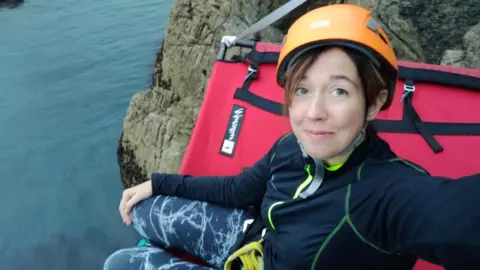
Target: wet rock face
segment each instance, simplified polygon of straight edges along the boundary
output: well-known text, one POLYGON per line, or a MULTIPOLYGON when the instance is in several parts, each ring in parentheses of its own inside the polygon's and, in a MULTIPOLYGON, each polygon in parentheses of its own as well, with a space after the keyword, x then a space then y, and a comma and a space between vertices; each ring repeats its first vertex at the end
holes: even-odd
POLYGON ((440 64, 445 51, 451 49, 463 49, 464 35, 473 28, 480 22, 480 2, 477 0, 446 0, 434 1, 412 0, 407 1, 399 0, 390 0, 388 1, 378 1, 378 4, 373 8, 374 14, 385 27, 388 31, 388 35, 392 38, 400 58, 431 63, 440 64))
MULTIPOLYGON (((221 38, 225 35, 236 35, 280 5, 284 1, 272 0, 249 0, 235 1, 213 0, 209 1, 197 0, 177 0, 170 14, 170 18, 162 48, 158 54, 152 87, 146 91, 138 93, 133 96, 124 121, 123 133, 118 150, 118 159, 124 186, 130 186, 148 179, 152 171, 171 172, 177 172, 188 142, 202 101, 204 90, 212 68, 221 38)), ((273 42, 280 42, 283 37, 282 32, 271 27, 262 32, 261 38, 273 42)))
POLYGON ((462 38, 462 42, 453 47, 457 49, 450 49, 445 51, 442 57, 441 64, 444 65, 448 65, 480 68, 480 22, 479 22, 465 33, 462 38))
MULTIPOLYGON (((285 0, 177 0, 171 11, 163 45, 159 50, 151 88, 134 95, 128 108, 118 150, 118 158, 123 185, 127 187, 147 180, 153 171, 172 173, 178 172, 186 148, 199 110, 221 38, 225 35, 236 35, 287 1, 285 0)), ((353 3, 369 9, 384 28, 392 42, 399 59, 480 68, 480 7, 479 0, 441 0, 435 1, 413 0, 315 0, 303 5, 259 34, 260 38, 265 41, 280 43, 290 24, 303 13, 311 9, 331 3, 353 3)))
POLYGON ((24 0, 0 0, 0 8, 15 8, 21 6, 23 3, 24 5, 24 0))

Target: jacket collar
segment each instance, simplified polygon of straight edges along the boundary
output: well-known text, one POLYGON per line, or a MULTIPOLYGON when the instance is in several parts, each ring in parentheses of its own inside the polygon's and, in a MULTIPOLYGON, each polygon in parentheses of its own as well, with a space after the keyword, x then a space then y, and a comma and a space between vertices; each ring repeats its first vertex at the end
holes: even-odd
MULTIPOLYGON (((342 174, 347 171, 348 171, 364 162, 367 158, 374 157, 381 155, 389 150, 388 144, 381 139, 372 125, 368 124, 365 130, 365 138, 354 150, 350 155, 346 161, 339 169, 335 170, 330 170, 326 169, 324 174, 332 176, 342 174)), ((314 165, 315 161, 308 155, 304 149, 301 144, 299 144, 304 160, 306 160, 308 164, 314 165)))

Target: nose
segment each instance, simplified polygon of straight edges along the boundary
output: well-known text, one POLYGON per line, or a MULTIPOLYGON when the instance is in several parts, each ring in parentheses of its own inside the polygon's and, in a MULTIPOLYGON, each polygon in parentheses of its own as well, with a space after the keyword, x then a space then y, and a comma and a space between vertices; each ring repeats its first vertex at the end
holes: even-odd
POLYGON ((317 93, 311 97, 308 107, 307 113, 306 116, 307 118, 313 121, 322 121, 326 119, 328 114, 327 115, 325 100, 317 90, 317 93))

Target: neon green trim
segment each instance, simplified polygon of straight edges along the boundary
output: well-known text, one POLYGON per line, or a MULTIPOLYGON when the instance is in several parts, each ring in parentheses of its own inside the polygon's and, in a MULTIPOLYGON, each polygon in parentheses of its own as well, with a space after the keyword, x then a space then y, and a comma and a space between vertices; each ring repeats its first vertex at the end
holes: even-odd
MULTIPOLYGON (((277 147, 287 136, 288 138, 288 134, 289 135, 293 132, 290 132, 282 136, 279 140, 277 144, 277 147)), ((269 161, 270 165, 271 164, 273 160, 276 155, 276 150, 272 155, 269 161)))
POLYGON ((305 181, 298 187, 294 195, 293 199, 296 199, 305 187, 309 184, 310 184, 313 179, 313 178, 310 174, 305 181))
POLYGON ((391 162, 400 161, 409 166, 420 172, 425 173, 426 173, 425 170, 424 170, 417 166, 401 158, 397 158, 399 157, 388 160, 391 162))
POLYGON ((297 189, 293 197, 293 199, 296 199, 305 187, 310 184, 313 179, 313 175, 312 177, 310 170, 310 165, 307 165, 307 168, 305 170, 307 171, 308 175, 307 179, 303 182, 300 185, 297 189))
POLYGON ((277 205, 283 204, 284 202, 282 201, 278 201, 280 202, 277 202, 273 204, 269 207, 268 213, 268 217, 270 225, 271 225, 272 229, 275 229, 275 227, 272 220, 271 215, 272 209, 277 205))
POLYGON ((270 159, 269 163, 271 166, 271 164, 273 160, 276 155, 276 150, 272 155, 270 159))
POLYGON ((339 222, 335 228, 328 236, 322 244, 315 256, 311 266, 311 270, 314 270, 319 257, 322 252, 325 248, 329 242, 338 231, 344 224, 346 220, 346 216, 344 216, 342 220, 339 222))
POLYGON ((286 134, 281 137, 278 143, 279 145, 287 136, 288 138, 288 134, 289 135, 293 132, 290 132, 286 134))
POLYGON ((344 165, 342 164, 338 164, 336 165, 328 166, 324 166, 327 170, 331 171, 335 171, 339 169, 344 165))
POLYGON ((358 169, 357 172, 357 178, 360 182, 361 178, 361 171, 363 167, 364 163, 362 163, 358 169))
POLYGON ((350 218, 349 213, 349 203, 351 192, 351 184, 349 184, 347 190, 347 194, 345 198, 345 204, 346 220, 354 232, 360 239, 363 242, 369 245, 378 251, 387 254, 391 254, 389 255, 393 254, 380 248, 375 245, 364 238, 361 234, 355 227, 353 223, 350 218))

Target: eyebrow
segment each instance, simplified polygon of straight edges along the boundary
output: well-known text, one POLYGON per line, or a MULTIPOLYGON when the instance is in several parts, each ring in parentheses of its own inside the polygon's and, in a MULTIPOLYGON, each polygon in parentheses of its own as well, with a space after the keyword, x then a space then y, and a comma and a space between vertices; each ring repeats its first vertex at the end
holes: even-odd
POLYGON ((355 81, 347 76, 343 75, 332 75, 328 78, 332 79, 341 80, 345 80, 349 82, 353 85, 357 87, 358 88, 361 86, 355 81))
MULTIPOLYGON (((331 80, 345 80, 349 82, 353 85, 357 87, 358 88, 360 88, 360 85, 352 79, 349 77, 344 75, 338 74, 336 75, 330 75, 329 78, 331 80)), ((301 80, 309 79, 308 78, 308 76, 305 74, 301 80)))

